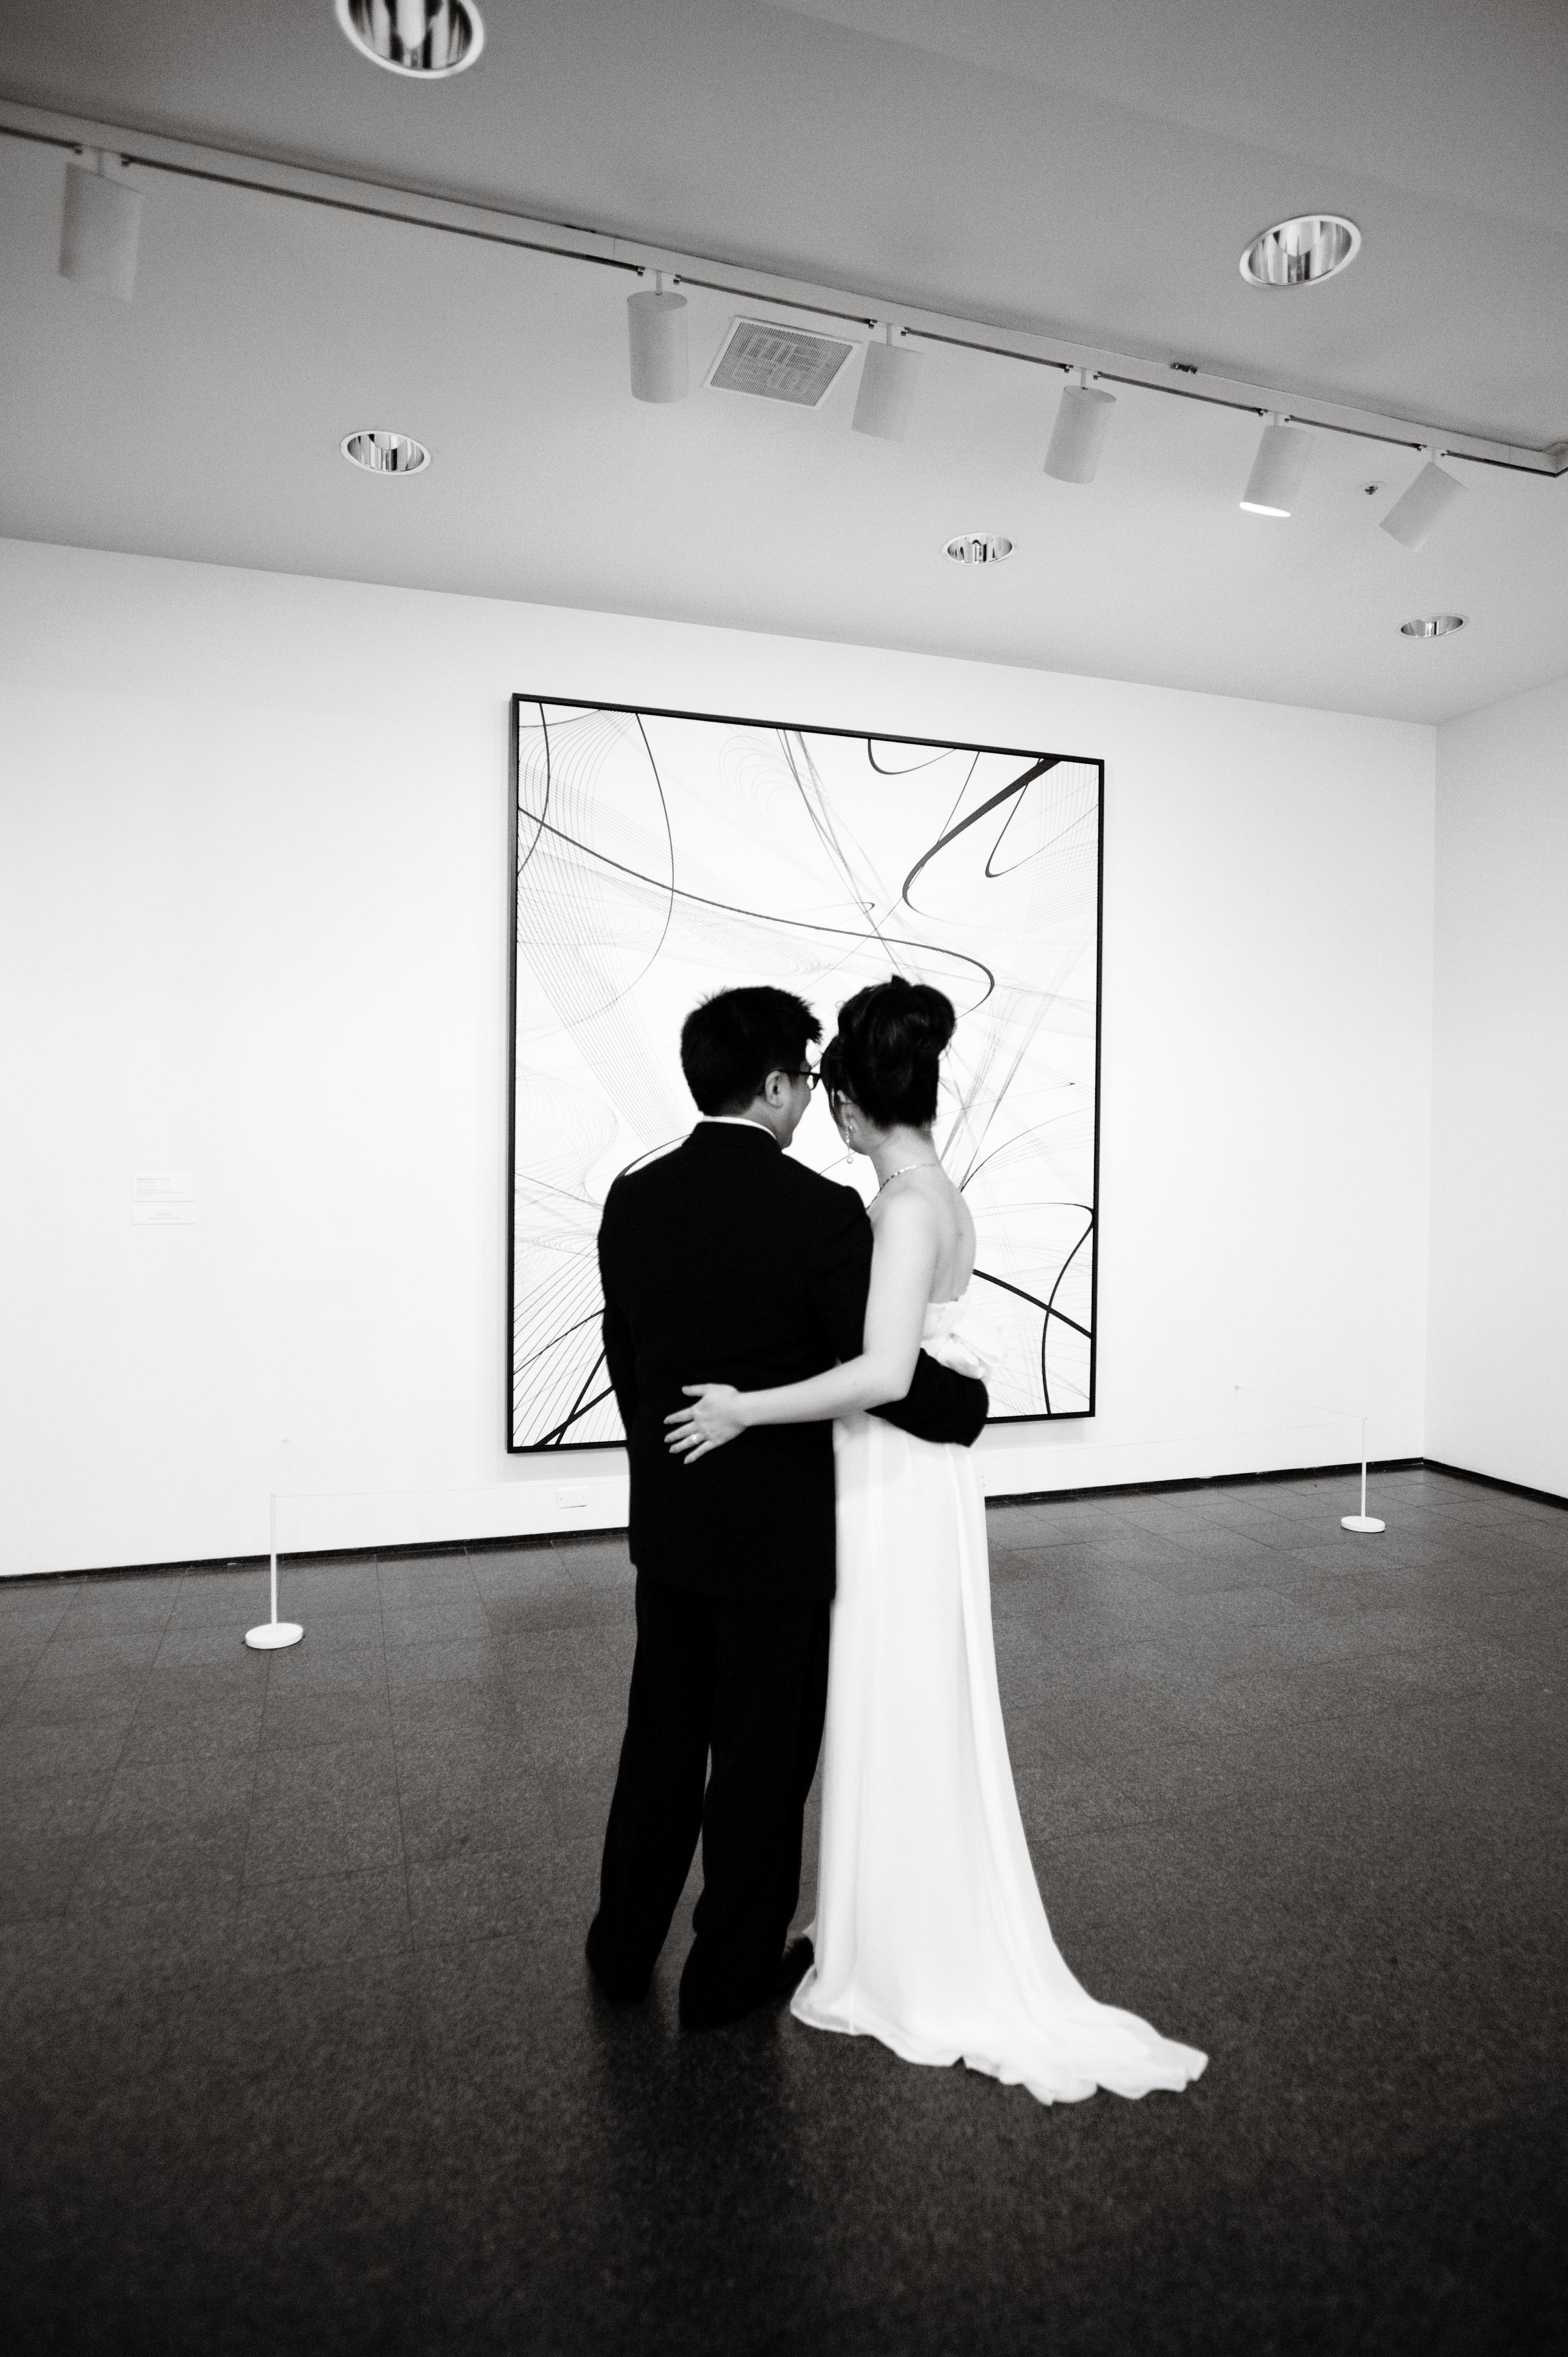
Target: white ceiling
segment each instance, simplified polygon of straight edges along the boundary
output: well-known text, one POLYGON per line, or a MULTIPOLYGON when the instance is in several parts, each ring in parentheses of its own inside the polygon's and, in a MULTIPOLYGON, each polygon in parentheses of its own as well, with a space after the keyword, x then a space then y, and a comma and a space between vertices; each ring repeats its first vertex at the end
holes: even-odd
MULTIPOLYGON (((869 641, 1406 716, 1441 718, 1568 668, 1568 485, 1454 461, 1474 493, 1413 557, 1374 525, 1415 464, 1411 455, 1324 435, 1290 523, 1243 517, 1235 504, 1257 435, 1248 417, 1123 390, 1098 482, 1069 488, 1040 472, 1058 380, 1023 365, 933 350, 906 445, 850 436, 851 379, 813 415, 700 390, 671 410, 629 400, 620 275, 188 181, 149 176, 137 300, 126 308, 56 276, 62 156, 0 140, 0 317, 8 343, 0 524, 27 536, 869 641), (336 454, 341 434, 364 423, 398 425, 432 445, 435 466, 409 483, 360 479, 336 454), (940 557, 950 533, 1005 530, 1019 553, 977 579, 940 557), (1398 636, 1399 620, 1444 607, 1472 617, 1458 639, 1419 646, 1398 636)), ((274 0, 263 9, 56 0, 6 29, 5 92, 31 103, 483 200, 980 318, 1030 327, 1542 446, 1568 435, 1568 7, 1322 0, 1310 15, 1272 0, 1151 7, 1127 0, 803 0, 792 7, 700 0, 489 0, 479 66, 438 89, 414 89, 355 57, 325 0, 274 0), (1349 212, 1367 244, 1343 280, 1294 296, 1246 288, 1235 257, 1258 228, 1312 205, 1349 212)), ((693 292, 694 380, 738 306, 693 292)))

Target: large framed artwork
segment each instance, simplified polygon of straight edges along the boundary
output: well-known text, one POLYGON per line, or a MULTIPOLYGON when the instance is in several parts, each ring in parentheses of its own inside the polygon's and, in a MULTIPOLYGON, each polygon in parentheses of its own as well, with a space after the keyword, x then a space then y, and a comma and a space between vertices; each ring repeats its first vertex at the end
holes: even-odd
MULTIPOLYGON (((1094 1413, 1103 763, 1077 756, 521 695, 512 699, 513 944, 510 1113, 510 1447, 514 1451, 604 1445, 623 1437, 602 1360, 596 1238, 604 1196, 617 1173, 678 1143, 696 1117, 678 1064, 679 1027, 690 1008, 713 990, 763 982, 792 989, 813 1004, 830 1037, 840 1003, 893 971, 939 985, 955 1003, 959 1028, 946 1059, 936 1141, 977 1222, 977 1282, 1007 1347, 1006 1369, 991 1385, 994 1420, 1079 1417, 1094 1413)), ((819 1095, 791 1151, 869 1196, 869 1164, 846 1153, 819 1095)))

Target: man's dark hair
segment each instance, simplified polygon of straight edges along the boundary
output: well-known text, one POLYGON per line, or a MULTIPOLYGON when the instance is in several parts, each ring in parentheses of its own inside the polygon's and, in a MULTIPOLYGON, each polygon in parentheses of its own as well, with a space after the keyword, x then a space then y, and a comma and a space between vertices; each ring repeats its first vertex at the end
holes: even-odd
POLYGON ((804 1001, 788 992, 765 985, 723 991, 706 999, 687 1017, 681 1033, 681 1061, 687 1083, 701 1112, 706 1114, 740 1114, 753 1103, 771 1071, 797 1073, 805 1067, 807 1047, 821 1039, 821 1024, 804 1001))

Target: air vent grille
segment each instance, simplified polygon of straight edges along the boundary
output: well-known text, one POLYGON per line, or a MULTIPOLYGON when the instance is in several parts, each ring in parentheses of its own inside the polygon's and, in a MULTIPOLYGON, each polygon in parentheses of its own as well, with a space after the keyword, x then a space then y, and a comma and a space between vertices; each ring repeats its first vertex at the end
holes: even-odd
POLYGON ((822 402, 855 346, 853 342, 770 322, 736 318, 706 381, 710 386, 799 406, 817 407, 822 402))

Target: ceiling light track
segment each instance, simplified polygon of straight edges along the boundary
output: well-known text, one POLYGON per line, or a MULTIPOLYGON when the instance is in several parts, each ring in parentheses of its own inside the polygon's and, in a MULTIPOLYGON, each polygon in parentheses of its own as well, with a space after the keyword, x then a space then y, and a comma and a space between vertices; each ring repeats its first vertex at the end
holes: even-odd
POLYGON ((1378 413, 1281 388, 1244 383, 1180 363, 1162 362, 1074 344, 1034 331, 1005 329, 1006 343, 990 341, 988 324, 744 268, 722 283, 699 274, 733 265, 592 231, 239 151, 216 149, 0 100, 0 135, 81 154, 106 151, 129 166, 644 276, 662 270, 671 281, 872 328, 891 322, 902 337, 1056 370, 1066 377, 1084 371, 1088 379, 1214 404, 1398 447, 1440 452, 1452 458, 1553 480, 1568 473, 1568 442, 1541 448, 1378 413))
MULTIPOLYGON (((337 176, 302 169, 289 183, 219 167, 217 162, 194 163, 153 151, 144 135, 121 133, 105 142, 21 126, 5 118, 14 113, 33 113, 0 99, 0 136, 90 156, 95 152, 112 154, 121 165, 371 219, 643 275, 652 265, 628 256, 487 226, 482 217, 487 210, 381 184, 344 179, 339 186, 365 188, 367 195, 357 198, 338 193, 337 188, 300 184, 334 181, 337 176), (424 204, 427 210, 414 213, 394 203, 371 201, 371 192, 424 204)), ((568 223, 543 222, 499 211, 489 213, 490 220, 523 220, 533 228, 556 230, 565 236, 597 239, 600 233, 568 223)), ((230 164, 254 160, 260 169, 294 169, 271 158, 227 157, 230 164)), ((177 144, 158 140, 160 150, 177 144)))
MULTIPOLYGON (((1079 372, 1103 382, 1222 407, 1262 417, 1277 416, 1281 422, 1414 450, 1441 447, 1447 455, 1473 463, 1555 479, 1568 472, 1568 444, 1543 448, 1495 443, 1488 438, 1360 412, 1346 414, 1341 405, 1298 395, 1283 397, 1275 389, 1207 377, 1192 364, 1171 361, 1165 365, 1184 381, 1163 382, 1157 363, 1138 364, 1137 374, 1084 360, 1062 358, 983 341, 916 325, 908 312, 899 312, 903 333, 911 339, 1054 370, 1068 379, 1079 372), (1281 406, 1283 398, 1305 404, 1299 407, 1281 406), (1337 417, 1325 413, 1339 408, 1337 417)), ((1125 360, 1125 356, 1106 354, 1102 358, 1125 360)))
POLYGON ((168 160, 132 150, 122 155, 121 163, 175 177, 202 181, 390 222, 588 264, 642 274, 647 265, 630 260, 477 226, 469 222, 437 219, 372 203, 168 160))
POLYGON ((872 315, 787 297, 779 297, 761 293, 754 286, 744 286, 696 277, 682 271, 670 273, 672 284, 736 296, 748 302, 761 301, 779 304, 782 307, 837 319, 875 330, 885 315, 872 315))

